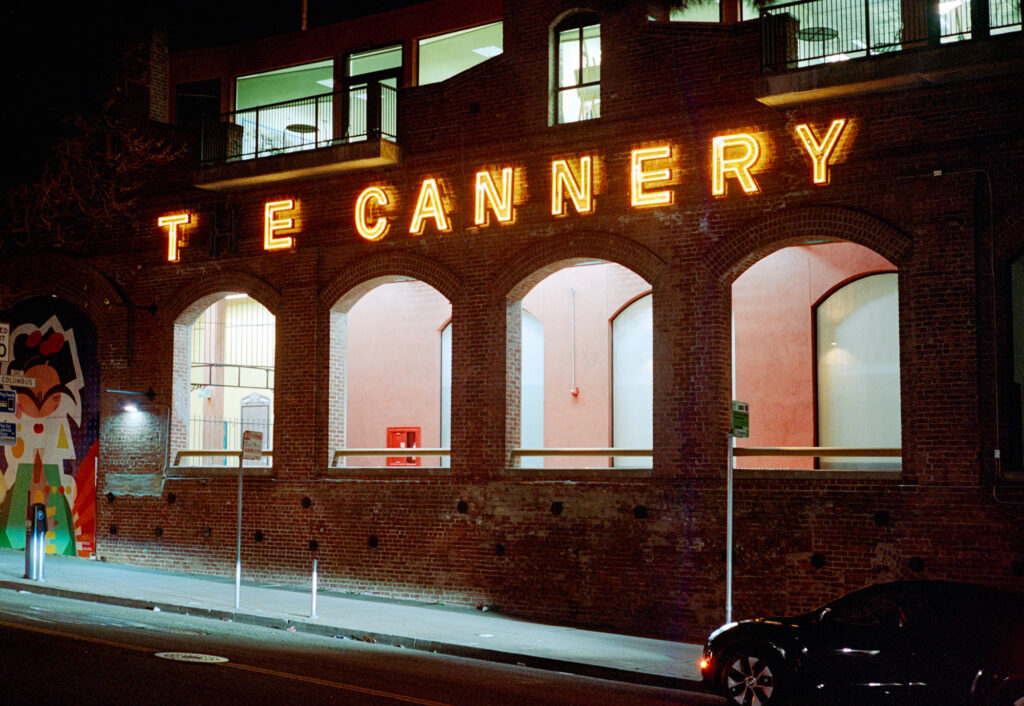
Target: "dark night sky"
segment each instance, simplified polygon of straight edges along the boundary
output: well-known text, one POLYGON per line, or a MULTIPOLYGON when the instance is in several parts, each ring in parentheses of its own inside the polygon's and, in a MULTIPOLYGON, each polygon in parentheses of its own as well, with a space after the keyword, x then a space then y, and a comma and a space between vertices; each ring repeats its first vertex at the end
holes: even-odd
MULTIPOLYGON (((0 103, 0 121, 5 135, 16 137, 5 146, 3 182, 30 177, 45 160, 50 144, 68 131, 64 118, 69 114, 96 112, 123 54, 123 39, 149 26, 167 26, 172 49, 192 49, 231 43, 300 30, 303 0, 94 0, 90 2, 62 0, 9 0, 0 12, 0 43, 5 71, 4 99, 0 103)), ((377 0, 360 4, 345 0, 309 0, 309 27, 314 27, 413 4, 425 0, 377 0)))

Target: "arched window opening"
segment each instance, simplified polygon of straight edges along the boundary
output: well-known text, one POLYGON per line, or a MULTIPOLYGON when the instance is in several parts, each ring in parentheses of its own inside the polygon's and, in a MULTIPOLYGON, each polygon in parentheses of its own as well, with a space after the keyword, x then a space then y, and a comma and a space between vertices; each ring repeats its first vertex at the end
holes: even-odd
POLYGON ((332 310, 331 356, 330 431, 331 465, 353 467, 441 467, 450 465, 446 455, 422 456, 408 453, 408 449, 450 449, 451 367, 451 304, 441 293, 423 282, 404 278, 387 278, 343 299, 332 310))
MULTIPOLYGON (((750 404, 750 438, 736 440, 737 448, 807 448, 835 446, 865 450, 899 448, 901 431, 897 276, 893 264, 867 248, 848 242, 828 242, 783 248, 759 260, 734 281, 732 288, 733 345, 733 398, 750 404)), ((900 458, 861 456, 822 459, 814 456, 743 456, 737 451, 736 466, 742 468, 812 469, 816 468, 889 469, 900 468, 900 458)))
POLYGON ((538 281, 515 306, 521 306, 516 332, 509 322, 512 351, 510 364, 518 368, 511 373, 510 416, 513 463, 526 467, 567 468, 651 465, 650 455, 629 458, 614 456, 611 449, 623 447, 650 449, 652 444, 652 337, 649 284, 635 273, 615 263, 588 261, 561 268, 538 281))
MULTIPOLYGON (((211 304, 190 327, 190 385, 188 423, 188 449, 197 451, 240 450, 243 431, 249 430, 262 432, 264 449, 273 449, 273 409, 276 323, 274 315, 254 299, 245 294, 227 294, 211 304)), ((208 455, 195 458, 192 465, 227 465, 238 461, 225 456, 208 455)), ((247 461, 245 465, 269 465, 269 457, 258 461, 247 461)))
POLYGON ((557 124, 600 118, 601 43, 599 17, 592 13, 576 13, 557 25, 554 32, 554 50, 555 76, 554 95, 557 124))

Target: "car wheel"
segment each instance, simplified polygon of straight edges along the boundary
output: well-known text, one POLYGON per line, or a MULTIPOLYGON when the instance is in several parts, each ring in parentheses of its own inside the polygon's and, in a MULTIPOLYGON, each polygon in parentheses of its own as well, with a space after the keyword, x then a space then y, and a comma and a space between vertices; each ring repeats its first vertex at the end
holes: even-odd
POLYGON ((775 706, 784 702, 785 683, 784 664, 775 652, 757 645, 738 647, 730 652, 725 659, 721 677, 722 692, 728 703, 734 706, 775 706))

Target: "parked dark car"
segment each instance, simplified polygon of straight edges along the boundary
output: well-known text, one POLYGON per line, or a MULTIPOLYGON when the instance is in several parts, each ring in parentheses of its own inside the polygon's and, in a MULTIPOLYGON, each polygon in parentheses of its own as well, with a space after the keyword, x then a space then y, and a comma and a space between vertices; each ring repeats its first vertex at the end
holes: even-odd
POLYGON ((1024 706, 1024 595, 965 583, 933 581, 910 581, 881 584, 853 592, 809 613, 792 618, 748 620, 724 625, 708 637, 701 666, 704 683, 713 691, 724 696, 729 704, 747 706, 776 706, 780 704, 937 704, 963 706, 1024 706))

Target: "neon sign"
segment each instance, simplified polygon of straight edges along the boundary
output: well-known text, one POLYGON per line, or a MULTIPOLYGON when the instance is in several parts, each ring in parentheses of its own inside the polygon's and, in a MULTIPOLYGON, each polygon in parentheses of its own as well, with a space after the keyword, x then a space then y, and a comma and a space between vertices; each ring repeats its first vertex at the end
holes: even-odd
POLYGON ((183 213, 170 215, 159 217, 157 221, 159 227, 166 227, 168 230, 168 240, 167 261, 176 263, 179 259, 179 246, 185 244, 179 240, 179 226, 190 223, 191 219, 190 213, 183 213))
POLYGON ((282 237, 276 235, 276 233, 293 230, 294 226, 294 218, 277 218, 277 214, 282 211, 295 210, 295 203, 293 199, 271 202, 266 202, 264 209, 264 249, 268 251, 292 248, 295 240, 290 236, 282 237))
POLYGON ((726 177, 731 174, 738 180, 744 192, 750 194, 758 192, 759 188, 751 174, 751 170, 760 159, 760 145, 755 138, 747 134, 735 134, 713 137, 712 187, 712 195, 719 196, 726 194, 726 177))
POLYGON ((390 204, 385 190, 379 187, 368 187, 361 192, 357 200, 355 210, 355 227, 360 236, 370 241, 379 240, 385 236, 389 229, 389 223, 383 215, 376 215, 371 223, 367 215, 367 208, 372 205, 378 210, 390 204))
POLYGON ((489 205, 499 223, 507 224, 514 222, 514 171, 512 167, 504 167, 501 173, 501 191, 500 195, 489 170, 476 173, 476 185, 474 223, 477 226, 485 226, 489 224, 487 205, 489 205))
MULTIPOLYGON (((680 181, 679 155, 676 146, 662 142, 634 148, 629 152, 629 207, 639 209, 671 206, 675 201, 675 189, 680 181)), ((732 181, 744 197, 761 192, 754 175, 765 168, 763 159, 769 148, 754 134, 739 132, 713 136, 711 143, 710 184, 712 196, 725 197, 732 181)), ((585 153, 572 157, 552 157, 549 174, 550 215, 564 218, 594 214, 596 207, 595 195, 602 193, 603 183, 594 173, 601 163, 600 153, 585 153)), ((479 227, 514 224, 520 195, 527 193, 519 167, 503 166, 493 169, 480 169, 474 173, 472 185, 472 226, 479 227)), ((452 215, 456 209, 447 183, 436 176, 427 176, 421 180, 407 231, 416 237, 424 234, 429 226, 441 234, 453 231, 452 215)), ((835 118, 825 131, 803 122, 794 127, 795 142, 811 159, 811 181, 818 185, 830 184, 830 168, 835 162, 849 121, 835 118)), ((353 205, 353 223, 358 236, 371 242, 386 238, 396 217, 394 212, 395 194, 393 187, 385 184, 362 188, 353 205)), ((296 238, 286 234, 300 231, 296 224, 299 207, 294 198, 265 202, 263 212, 264 249, 268 251, 294 248, 296 238)), ((193 215, 186 210, 157 217, 157 226, 166 230, 168 262, 179 262, 180 249, 188 244, 181 236, 182 228, 193 223, 193 215)))
POLYGON ((437 230, 441 232, 448 232, 452 227, 448 220, 436 178, 427 178, 422 182, 409 231, 412 235, 421 235, 424 231, 426 219, 433 219, 437 230))
POLYGON ((830 179, 828 164, 834 150, 840 139, 846 124, 846 120, 838 119, 832 122, 826 135, 822 142, 818 143, 811 128, 808 124, 800 124, 796 126, 797 134, 805 148, 810 155, 813 163, 813 180, 815 184, 828 184, 830 179))

